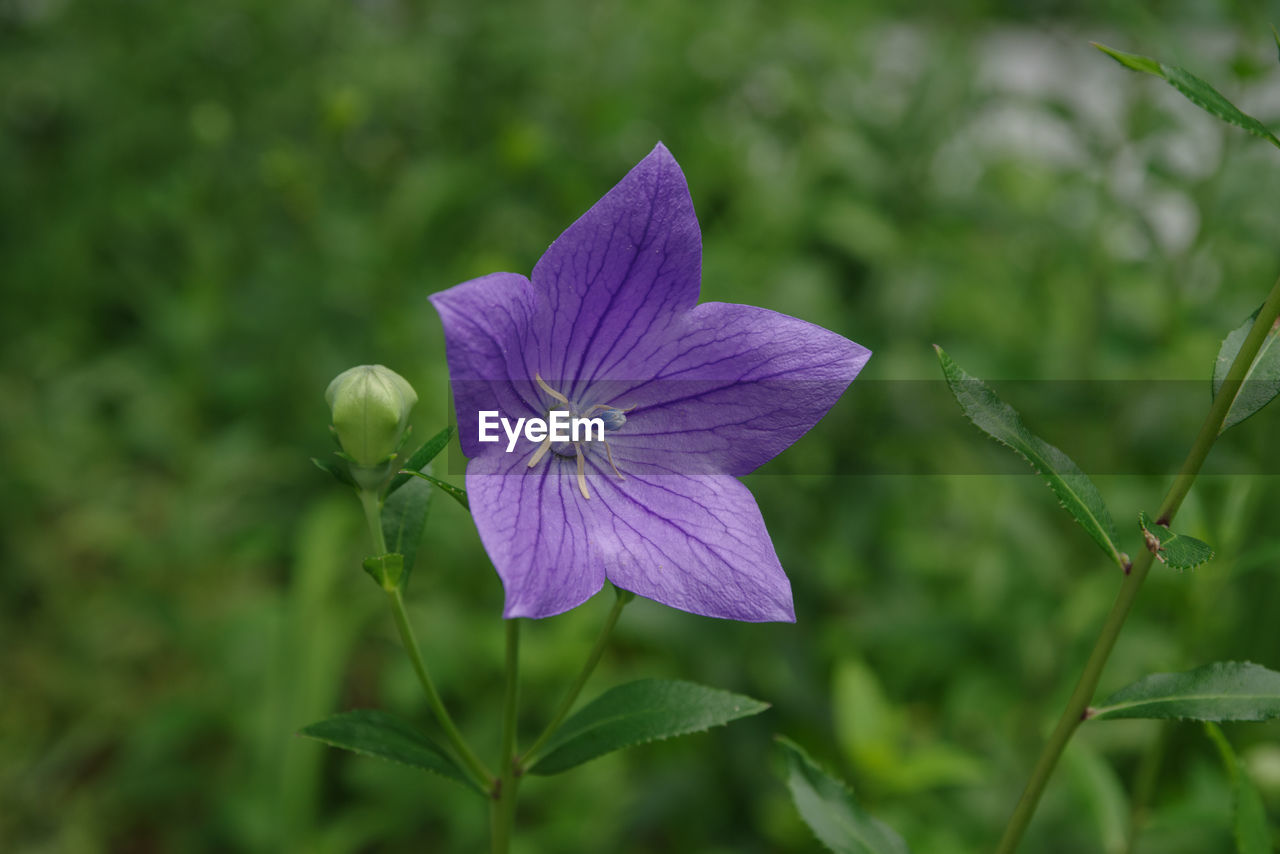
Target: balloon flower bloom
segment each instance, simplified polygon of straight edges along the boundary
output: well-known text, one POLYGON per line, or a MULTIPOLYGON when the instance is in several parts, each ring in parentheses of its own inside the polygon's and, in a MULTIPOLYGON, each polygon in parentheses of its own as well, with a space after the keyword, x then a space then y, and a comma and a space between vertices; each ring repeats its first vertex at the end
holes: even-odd
POLYGON ((868 349, 819 326, 762 308, 717 302, 700 303, 701 235, 684 175, 668 150, 660 144, 552 244, 530 276, 499 272, 468 281, 430 297, 442 320, 462 450, 467 457, 466 486, 478 533, 505 587, 505 617, 546 617, 574 608, 600 590, 606 580, 625 590, 695 614, 746 621, 795 621, 791 589, 753 496, 739 480, 795 442, 831 408, 870 357, 868 349))

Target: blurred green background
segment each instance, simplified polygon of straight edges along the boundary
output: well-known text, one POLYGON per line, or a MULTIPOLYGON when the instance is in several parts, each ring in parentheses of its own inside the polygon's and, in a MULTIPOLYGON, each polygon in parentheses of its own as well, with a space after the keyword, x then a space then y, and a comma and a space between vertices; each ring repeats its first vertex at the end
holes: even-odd
MULTIPOLYGON (((999 456, 934 385, 894 406, 894 381, 938 380, 934 341, 975 374, 997 380, 1204 381, 1203 400, 1178 417, 1119 401, 1033 418, 1032 427, 1071 454, 1140 434, 1156 473, 1097 478, 1134 552, 1137 509, 1153 507, 1194 434, 1219 341, 1258 305, 1275 276, 1280 164, 1273 149, 1202 114, 1160 81, 1127 73, 1087 45, 1091 38, 1192 68, 1275 128, 1280 121, 1280 73, 1264 4, 1172 2, 1149 14, 1127 4, 970 1, 906 13, 894 2, 494 2, 490 3, 3 0, 0 4, 0 425, 3 534, 0 549, 0 849, 13 852, 474 851, 485 845, 485 807, 452 783, 294 738, 297 727, 344 708, 379 706, 424 723, 428 716, 379 594, 357 566, 367 549, 357 501, 307 462, 331 449, 323 389, 351 364, 383 362, 418 388, 417 437, 430 436, 449 418, 442 334, 425 295, 494 269, 527 272, 551 240, 662 139, 686 171, 705 237, 703 298, 752 303, 819 322, 872 348, 876 357, 828 419, 750 482, 795 587, 797 625, 740 625, 698 618, 642 601, 630 607, 587 696, 629 677, 689 678, 771 701, 771 712, 712 733, 635 750, 523 787, 517 851, 722 852, 819 851, 776 777, 775 731, 800 741, 924 854, 986 850, 994 842, 1120 582, 1034 476, 954 474, 964 461, 999 456), (869 443, 920 462, 916 474, 865 475, 869 443)), ((1273 517, 1280 491, 1273 457, 1280 408, 1239 426, 1229 470, 1196 486, 1179 527, 1216 545, 1219 559, 1195 572, 1154 571, 1102 683, 1104 693, 1146 673, 1231 658, 1280 667, 1280 542, 1273 517)), ((1025 851, 1121 851, 1132 781, 1159 737, 1163 759, 1141 852, 1210 852, 1230 846, 1230 799, 1223 772, 1199 727, 1134 723, 1085 728, 1048 791, 1025 851)), ((486 756, 497 750, 501 589, 461 508, 437 502, 409 594, 411 613, 446 699, 486 756)), ((607 596, 525 629, 524 739, 543 724, 609 607, 607 596)), ((1280 813, 1280 728, 1227 727, 1275 816, 1280 813)))

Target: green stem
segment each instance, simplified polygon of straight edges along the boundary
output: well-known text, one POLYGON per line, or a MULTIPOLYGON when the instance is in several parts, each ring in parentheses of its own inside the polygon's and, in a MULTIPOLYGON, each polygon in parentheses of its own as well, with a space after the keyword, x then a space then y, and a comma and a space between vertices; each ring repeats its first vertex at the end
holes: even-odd
POLYGON ((529 770, 539 761, 538 751, 545 746, 566 718, 603 654, 610 636, 626 604, 634 598, 634 593, 616 589, 617 598, 580 673, 558 707, 550 722, 531 746, 516 763, 525 771, 529 770))
MULTIPOLYGON (((1075 730, 1087 716, 1088 706, 1094 695, 1101 675, 1135 599, 1153 563, 1153 553, 1144 550, 1125 579, 1070 699, 1033 769, 1030 779, 1013 813, 997 848, 997 854, 1014 854, 1060 757, 1075 730)), ((1158 512, 1158 523, 1168 525, 1188 493, 1220 432, 1231 405, 1264 340, 1280 314, 1280 280, 1276 281, 1216 396, 1181 470, 1166 494, 1158 512)))
POLYGON ((482 790, 488 790, 493 783, 494 776, 466 743, 442 701, 426 668, 405 610, 400 589, 394 589, 387 592, 398 631, 431 708, 449 743, 464 766, 471 774, 482 790))
POLYGON ((518 690, 519 624, 516 619, 506 620, 506 646, 505 689, 500 766, 500 777, 493 787, 491 806, 491 851, 495 854, 507 854, 513 829, 519 781, 516 770, 516 742, 518 690))
POLYGON ((377 491, 369 489, 360 489, 358 492, 366 519, 377 557, 388 553, 381 521, 381 500, 377 491))
MULTIPOLYGON (((400 637, 433 712, 461 764, 468 770, 482 791, 487 790, 493 784, 494 776, 466 743, 439 696, 422 657, 406 612, 401 591, 398 586, 390 589, 385 588, 400 637)), ((375 550, 379 556, 388 553, 381 523, 381 498, 377 490, 365 488, 358 490, 375 550)))

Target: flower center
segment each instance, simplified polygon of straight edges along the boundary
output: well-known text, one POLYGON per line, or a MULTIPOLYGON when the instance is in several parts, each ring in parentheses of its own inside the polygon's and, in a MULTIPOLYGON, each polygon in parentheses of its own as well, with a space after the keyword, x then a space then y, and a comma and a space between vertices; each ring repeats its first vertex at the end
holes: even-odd
POLYGON ((536 373, 535 380, 542 390, 556 402, 550 406, 547 413, 549 419, 551 412, 567 412, 572 424, 581 419, 597 420, 602 429, 592 430, 589 423, 583 437, 566 442, 553 442, 550 436, 540 445, 529 461, 528 468, 534 468, 549 451, 559 457, 567 459, 576 459, 578 488, 584 499, 589 500, 590 496, 585 476, 585 457, 588 447, 597 443, 603 446, 610 466, 619 479, 625 479, 614 463, 610 446, 604 437, 605 433, 619 430, 627 421, 625 409, 606 404, 594 404, 588 407, 572 402, 564 395, 550 386, 536 373))

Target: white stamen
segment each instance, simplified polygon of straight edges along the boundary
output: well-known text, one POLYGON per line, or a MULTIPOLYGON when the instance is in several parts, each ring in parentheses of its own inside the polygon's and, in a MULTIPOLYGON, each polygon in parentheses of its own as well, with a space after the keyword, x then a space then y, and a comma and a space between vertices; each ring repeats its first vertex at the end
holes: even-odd
POLYGON ((540 460, 544 457, 551 448, 551 439, 549 436, 539 447, 528 463, 529 468, 535 467, 540 460))
POLYGON ((538 373, 535 373, 535 380, 540 387, 548 394, 555 399, 563 403, 567 406, 569 402, 565 396, 552 388, 544 381, 538 373))
POLYGON ((585 500, 590 500, 590 494, 589 494, 585 477, 585 460, 583 450, 576 442, 574 445, 577 459, 577 478, 579 489, 585 500))

